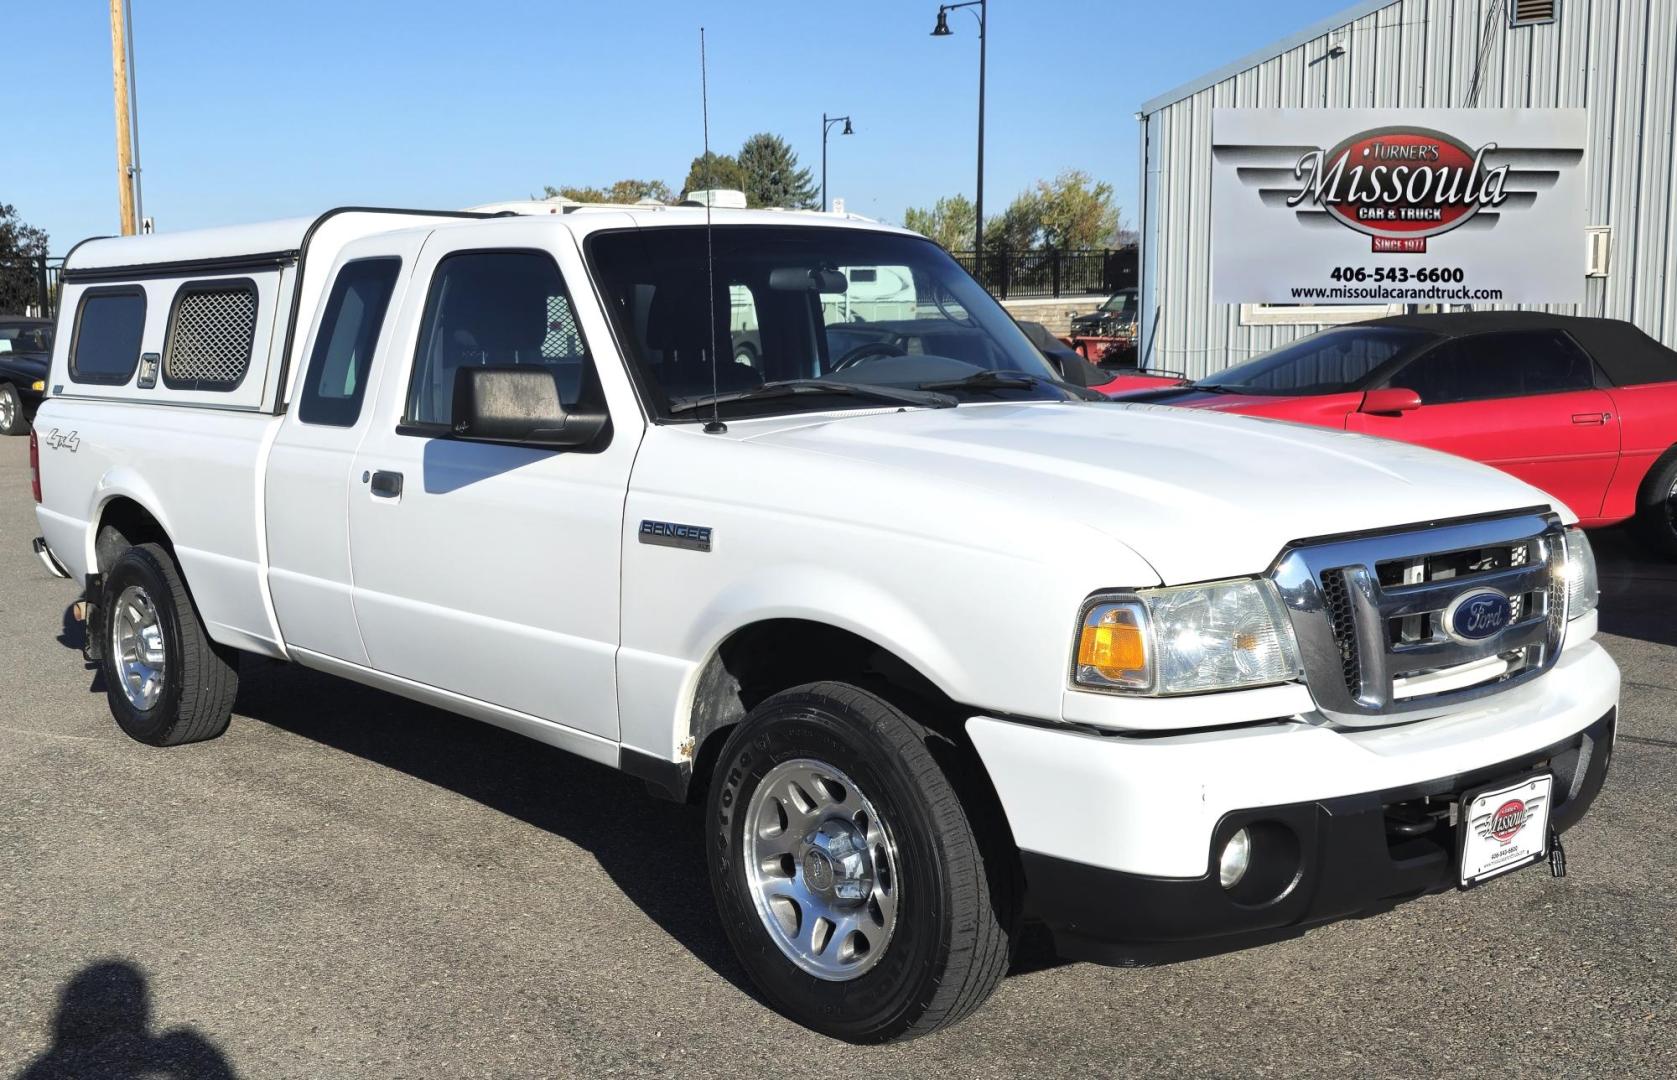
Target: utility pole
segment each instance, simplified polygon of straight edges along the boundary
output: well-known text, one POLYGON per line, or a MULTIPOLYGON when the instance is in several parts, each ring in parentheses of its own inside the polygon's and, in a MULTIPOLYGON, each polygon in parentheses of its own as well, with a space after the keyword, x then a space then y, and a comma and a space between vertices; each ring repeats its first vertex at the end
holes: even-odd
POLYGON ((138 232, 134 192, 132 125, 130 113, 130 86, 128 66, 125 0, 110 0, 110 20, 119 197, 120 228, 123 236, 134 235, 138 232))

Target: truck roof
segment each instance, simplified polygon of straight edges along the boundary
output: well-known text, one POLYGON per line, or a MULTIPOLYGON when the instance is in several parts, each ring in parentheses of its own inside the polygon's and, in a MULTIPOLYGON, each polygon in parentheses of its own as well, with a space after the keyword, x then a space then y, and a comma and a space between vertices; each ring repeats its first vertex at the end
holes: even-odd
MULTIPOLYGON (((559 226, 580 235, 604 228, 663 225, 704 225, 707 211, 703 207, 648 205, 573 204, 533 200, 493 204, 465 211, 433 211, 367 207, 342 207, 318 216, 136 236, 91 238, 74 245, 64 264, 70 273, 251 257, 293 257, 307 248, 309 238, 328 218, 349 213, 390 219, 388 232, 446 227, 452 219, 505 222, 509 230, 559 226)), ((708 215, 713 224, 787 225, 852 227, 902 232, 858 215, 772 209, 745 210, 714 208, 708 215)))

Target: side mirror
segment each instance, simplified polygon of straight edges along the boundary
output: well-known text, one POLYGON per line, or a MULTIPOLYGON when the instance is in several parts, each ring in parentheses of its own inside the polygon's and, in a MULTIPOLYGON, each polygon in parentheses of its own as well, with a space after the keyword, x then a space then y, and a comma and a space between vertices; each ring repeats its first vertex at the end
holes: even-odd
POLYGON ((557 448, 580 448, 595 443, 607 426, 608 416, 604 409, 568 409, 562 404, 555 372, 541 366, 476 366, 457 369, 454 386, 452 436, 458 439, 557 448))
POLYGON ((1367 391, 1358 411, 1371 414, 1399 414, 1421 408, 1423 404, 1418 393, 1410 389, 1395 387, 1367 391))

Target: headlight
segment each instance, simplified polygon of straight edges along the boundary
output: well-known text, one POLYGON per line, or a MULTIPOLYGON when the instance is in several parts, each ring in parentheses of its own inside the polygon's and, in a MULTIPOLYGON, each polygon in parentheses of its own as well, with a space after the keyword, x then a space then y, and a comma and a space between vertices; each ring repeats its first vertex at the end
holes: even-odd
POLYGON ((1590 542, 1580 528, 1569 528, 1565 534, 1565 563, 1562 572, 1567 588, 1567 616, 1570 621, 1598 608, 1599 586, 1596 562, 1590 542))
POLYGON ((1206 584, 1094 597, 1084 605, 1077 644, 1073 683, 1082 688, 1161 695, 1205 692, 1278 683, 1296 678, 1299 671, 1297 648, 1287 616, 1272 586, 1261 580, 1243 579, 1206 584))

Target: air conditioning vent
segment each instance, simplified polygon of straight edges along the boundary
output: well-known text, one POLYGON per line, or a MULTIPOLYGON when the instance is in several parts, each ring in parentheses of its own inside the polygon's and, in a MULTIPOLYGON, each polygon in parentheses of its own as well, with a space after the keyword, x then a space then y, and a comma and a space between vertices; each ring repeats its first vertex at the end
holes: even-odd
POLYGON ((1558 15, 1559 0, 1510 0, 1510 26, 1522 26, 1556 22, 1558 15))

